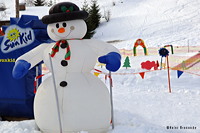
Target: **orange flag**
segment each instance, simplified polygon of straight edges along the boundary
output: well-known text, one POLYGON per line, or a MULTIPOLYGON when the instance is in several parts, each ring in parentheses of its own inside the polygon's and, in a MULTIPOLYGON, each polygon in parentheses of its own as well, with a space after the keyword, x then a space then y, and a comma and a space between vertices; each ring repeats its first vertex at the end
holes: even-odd
POLYGON ((100 73, 94 72, 94 74, 97 78, 98 77, 100 73))

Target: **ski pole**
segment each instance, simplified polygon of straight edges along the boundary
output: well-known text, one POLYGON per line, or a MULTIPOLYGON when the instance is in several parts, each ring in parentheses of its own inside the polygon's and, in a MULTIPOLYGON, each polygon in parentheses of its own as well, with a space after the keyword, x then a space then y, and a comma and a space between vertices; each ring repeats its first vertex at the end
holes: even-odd
POLYGON ((62 133, 62 126, 60 112, 59 104, 57 91, 56 88, 55 76, 54 73, 52 61, 50 53, 49 54, 50 66, 52 71, 52 75, 54 88, 55 97, 57 106, 58 117, 59 123, 60 133, 62 133))
POLYGON ((163 66, 162 61, 162 56, 161 58, 161 63, 160 68, 161 66, 160 70, 162 70, 162 64, 163 66))
MULTIPOLYGON (((36 78, 39 74, 39 65, 36 65, 36 78)), ((36 80, 36 92, 38 90, 39 82, 39 80, 36 80)))
POLYGON ((112 125, 112 129, 114 129, 114 116, 113 103, 112 89, 112 84, 111 71, 109 71, 110 85, 110 93, 111 107, 111 117, 112 125))

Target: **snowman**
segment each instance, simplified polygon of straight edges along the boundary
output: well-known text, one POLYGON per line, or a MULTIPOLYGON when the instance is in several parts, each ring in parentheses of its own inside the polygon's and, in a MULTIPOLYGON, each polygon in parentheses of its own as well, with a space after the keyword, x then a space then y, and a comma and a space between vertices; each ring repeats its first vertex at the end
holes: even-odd
POLYGON ((51 7, 49 11, 49 15, 44 16, 42 19, 43 23, 47 24, 47 31, 50 38, 57 42, 51 43, 44 43, 23 55, 18 58, 13 69, 13 77, 18 79, 24 76, 28 71, 30 69, 40 62, 43 61, 50 71, 55 76, 50 76, 42 82, 42 83, 39 87, 34 100, 34 114, 36 123, 43 133, 56 133, 60 132, 65 133, 76 133, 82 131, 86 131, 89 133, 103 133, 107 132, 110 126, 111 118, 111 104, 109 92, 107 88, 103 82, 92 74, 91 73, 96 63, 97 59, 101 63, 107 64, 106 65, 107 70, 115 72, 119 69, 121 57, 118 50, 113 46, 97 40, 87 39, 82 39, 86 33, 87 29, 86 23, 83 21, 89 16, 87 12, 79 10, 78 6, 69 2, 62 2, 51 7), (54 89, 56 89, 57 95, 57 102, 56 102, 54 89), (62 131, 59 130, 62 125, 62 131), (59 119, 58 114, 60 114, 59 119))

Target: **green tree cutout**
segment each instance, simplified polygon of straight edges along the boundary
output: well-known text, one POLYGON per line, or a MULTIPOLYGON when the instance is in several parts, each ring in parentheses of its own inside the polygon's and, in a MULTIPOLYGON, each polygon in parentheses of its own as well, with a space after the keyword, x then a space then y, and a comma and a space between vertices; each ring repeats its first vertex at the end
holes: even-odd
POLYGON ((127 67, 132 67, 130 65, 130 61, 128 56, 127 56, 124 62, 123 68, 124 67, 126 67, 127 70, 127 67))

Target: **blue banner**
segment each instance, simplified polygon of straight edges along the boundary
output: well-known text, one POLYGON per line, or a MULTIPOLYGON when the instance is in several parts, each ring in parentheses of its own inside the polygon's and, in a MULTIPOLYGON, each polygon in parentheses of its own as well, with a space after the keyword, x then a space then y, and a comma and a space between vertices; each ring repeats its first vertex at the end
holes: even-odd
MULTIPOLYGON (((20 18, 10 18, 10 26, 4 26, 2 27, 5 34, 4 36, 0 37, 0 71, 1 69, 0 78, 0 116, 19 117, 34 118, 33 111, 33 102, 35 94, 34 93, 34 79, 36 75, 36 69, 35 67, 30 70, 26 76, 21 79, 17 80, 12 77, 12 70, 14 66, 16 59, 20 56, 31 50, 42 43, 52 42, 47 34, 46 30, 47 26, 41 22, 37 16, 24 15, 20 18)), ((40 69, 39 68, 39 73, 41 73, 41 66, 42 65, 38 64, 40 69)))

